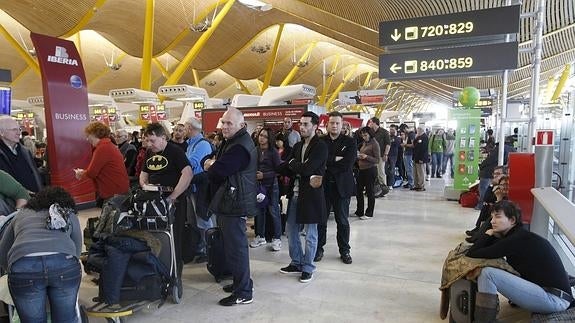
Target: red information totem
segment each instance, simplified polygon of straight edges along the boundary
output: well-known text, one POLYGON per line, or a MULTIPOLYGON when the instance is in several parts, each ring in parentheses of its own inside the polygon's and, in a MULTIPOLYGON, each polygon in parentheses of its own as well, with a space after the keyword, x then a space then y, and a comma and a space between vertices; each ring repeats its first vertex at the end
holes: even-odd
POLYGON ((85 75, 79 54, 73 42, 53 37, 31 33, 31 38, 35 47, 42 77, 43 92, 48 142, 48 151, 49 165, 52 185, 61 186, 71 193, 78 203, 89 202, 95 200, 93 184, 91 180, 76 181, 73 168, 87 168, 91 158, 91 147, 85 139, 83 130, 89 121, 88 100, 85 75))
POLYGON ((508 161, 509 171, 509 200, 518 204, 522 212, 522 221, 527 224, 531 223, 533 208, 534 198, 530 190, 535 187, 535 154, 531 153, 510 153, 508 161))

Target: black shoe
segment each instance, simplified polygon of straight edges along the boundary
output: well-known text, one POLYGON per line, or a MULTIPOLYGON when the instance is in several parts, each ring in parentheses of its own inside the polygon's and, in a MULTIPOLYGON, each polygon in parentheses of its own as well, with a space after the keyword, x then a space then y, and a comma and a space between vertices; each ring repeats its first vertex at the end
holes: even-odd
POLYGON ((340 256, 341 259, 344 264, 352 264, 352 256, 351 258, 350 254, 345 254, 340 256))
POLYGON ((233 284, 229 284, 224 286, 222 287, 224 288, 222 288, 224 292, 229 293, 233 293, 234 289, 233 284))
POLYGON ((322 260, 324 253, 322 250, 317 250, 314 258, 314 262, 320 262, 322 260))
POLYGON ((253 298, 251 297, 247 298, 237 297, 237 296, 233 294, 229 296, 220 300, 219 304, 223 306, 230 306, 244 304, 249 304, 253 302, 253 298))
POLYGON ((466 230, 465 233, 466 235, 471 237, 472 236, 478 231, 479 227, 477 227, 471 230, 466 230))
POLYGON ((410 188, 410 185, 408 184, 406 184, 401 187, 405 188, 410 188))
POLYGON ((194 263, 204 263, 208 261, 208 258, 206 254, 200 254, 196 256, 194 260, 194 263))
POLYGON ((302 272, 301 276, 299 280, 302 283, 307 283, 311 281, 313 277, 313 274, 311 273, 306 272, 302 272))
POLYGON ((284 274, 299 274, 302 272, 301 269, 300 269, 294 265, 291 265, 291 264, 287 266, 280 269, 280 272, 284 274))

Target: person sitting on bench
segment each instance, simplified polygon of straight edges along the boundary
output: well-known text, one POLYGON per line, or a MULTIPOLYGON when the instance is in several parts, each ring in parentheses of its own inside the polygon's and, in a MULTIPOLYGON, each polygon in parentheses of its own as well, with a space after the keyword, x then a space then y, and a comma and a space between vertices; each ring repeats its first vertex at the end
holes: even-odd
POLYGON ((556 251, 547 240, 522 228, 521 211, 513 202, 502 200, 493 205, 491 212, 491 219, 492 229, 487 230, 467 252, 467 257, 492 259, 506 257, 507 262, 519 273, 520 277, 500 269, 489 267, 483 267, 478 278, 478 291, 475 304, 475 322, 495 322, 498 309, 498 292, 522 308, 532 312, 543 313, 552 313, 566 310, 574 300, 571 290, 567 273, 556 251))

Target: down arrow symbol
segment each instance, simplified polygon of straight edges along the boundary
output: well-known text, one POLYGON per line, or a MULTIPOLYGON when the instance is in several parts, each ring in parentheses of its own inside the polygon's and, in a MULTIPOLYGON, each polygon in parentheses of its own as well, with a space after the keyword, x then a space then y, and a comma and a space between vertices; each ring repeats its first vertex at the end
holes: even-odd
POLYGON ((397 29, 394 29, 394 34, 391 35, 391 37, 394 41, 398 41, 401 37, 401 33, 400 32, 399 34, 397 29))

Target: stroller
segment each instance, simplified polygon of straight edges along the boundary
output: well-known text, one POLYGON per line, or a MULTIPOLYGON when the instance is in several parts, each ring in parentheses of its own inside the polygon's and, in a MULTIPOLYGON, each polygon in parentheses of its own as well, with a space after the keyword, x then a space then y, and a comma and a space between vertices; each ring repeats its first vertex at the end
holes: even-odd
MULTIPOLYGON (((134 253, 129 259, 119 293, 119 303, 110 304, 107 300, 102 286, 106 275, 112 279, 117 279, 118 275, 106 272, 107 266, 101 266, 102 262, 95 262, 94 267, 100 266, 100 291, 98 297, 94 298, 95 304, 86 309, 87 316, 103 317, 112 322, 122 322, 123 318, 145 308, 151 308, 153 304, 163 305, 164 301, 170 296, 172 302, 178 305, 181 301, 181 277, 178 277, 175 252, 173 229, 175 213, 175 206, 169 202, 162 196, 162 192, 137 190, 129 198, 129 206, 127 211, 118 213, 114 218, 115 223, 122 223, 121 228, 132 227, 128 230, 114 233, 104 239, 108 243, 121 239, 146 236, 149 244, 151 236, 156 248, 152 246, 144 253, 134 253), (149 262, 151 257, 156 261, 153 267, 157 269, 155 274, 146 276, 142 279, 138 280, 131 279, 130 269, 141 274, 142 269, 138 267, 143 259, 149 262), (151 249, 155 249, 153 257, 151 249)), ((111 251, 107 245, 106 252, 111 251)), ((148 262, 146 269, 151 268, 148 262)), ((88 262, 94 258, 88 257, 88 262)))

